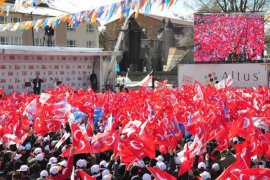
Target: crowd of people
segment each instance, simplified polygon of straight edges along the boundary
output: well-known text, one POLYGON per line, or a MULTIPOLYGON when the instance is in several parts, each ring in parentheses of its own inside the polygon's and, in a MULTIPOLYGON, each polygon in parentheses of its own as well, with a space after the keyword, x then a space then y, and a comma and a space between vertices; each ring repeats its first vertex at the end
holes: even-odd
POLYGON ((218 13, 214 14, 199 14, 195 15, 194 39, 195 51, 195 62, 202 62, 225 61, 236 61, 245 60, 258 61, 262 60, 263 56, 264 48, 264 19, 262 15, 258 14, 227 14, 218 13))
POLYGON ((14 92, 10 95, 3 93, 0 103, 0 179, 11 180, 43 179, 56 180, 74 179, 121 180, 146 180, 201 179, 205 180, 218 179, 251 179, 268 179, 270 175, 270 154, 269 87, 235 89, 231 87, 220 89, 213 87, 196 84, 192 86, 184 86, 180 88, 156 90, 143 88, 135 91, 116 93, 96 93, 90 89, 75 91, 71 88, 60 85, 54 90, 50 89, 40 95, 29 94, 25 92, 21 94, 14 92))

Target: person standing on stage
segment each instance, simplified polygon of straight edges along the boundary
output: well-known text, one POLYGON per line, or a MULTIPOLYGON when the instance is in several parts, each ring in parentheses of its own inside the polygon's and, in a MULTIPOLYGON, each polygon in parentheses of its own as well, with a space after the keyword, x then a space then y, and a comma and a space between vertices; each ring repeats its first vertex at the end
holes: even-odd
POLYGON ((39 75, 36 75, 36 77, 33 81, 33 83, 34 87, 33 85, 34 94, 39 95, 41 90, 41 83, 45 82, 43 80, 39 78, 39 75))

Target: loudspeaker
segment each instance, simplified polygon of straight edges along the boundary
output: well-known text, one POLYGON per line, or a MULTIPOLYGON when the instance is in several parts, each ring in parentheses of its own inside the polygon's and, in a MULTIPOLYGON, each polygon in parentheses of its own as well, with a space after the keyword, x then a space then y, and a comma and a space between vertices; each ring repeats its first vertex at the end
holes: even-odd
POLYGON ((25 87, 31 87, 31 82, 25 82, 25 87))

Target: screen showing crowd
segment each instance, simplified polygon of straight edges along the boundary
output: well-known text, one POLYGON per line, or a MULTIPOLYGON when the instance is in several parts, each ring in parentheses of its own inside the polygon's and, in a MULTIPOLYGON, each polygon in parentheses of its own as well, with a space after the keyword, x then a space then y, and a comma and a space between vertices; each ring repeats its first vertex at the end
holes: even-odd
POLYGON ((209 14, 204 13, 202 14, 195 14, 194 30, 194 34, 195 62, 206 62, 229 61, 255 61, 262 60, 263 56, 264 48, 264 19, 262 15, 258 13, 248 14, 239 13, 229 14, 219 13, 209 14))

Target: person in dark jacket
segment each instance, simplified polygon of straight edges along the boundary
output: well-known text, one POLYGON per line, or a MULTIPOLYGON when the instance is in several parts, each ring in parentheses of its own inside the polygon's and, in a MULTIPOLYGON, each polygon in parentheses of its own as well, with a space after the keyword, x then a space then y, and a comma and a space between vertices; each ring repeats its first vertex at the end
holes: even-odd
POLYGON ((68 158, 67 169, 63 174, 61 174, 59 172, 59 168, 61 167, 55 166, 51 166, 49 172, 50 170, 50 176, 49 176, 45 179, 50 180, 65 180, 69 178, 72 172, 73 163, 74 155, 74 147, 72 147, 70 151, 70 157, 68 158))
POLYGON ((41 85, 44 81, 38 77, 40 76, 38 75, 36 75, 36 77, 33 81, 33 86, 34 94, 39 95, 41 90, 41 85))

